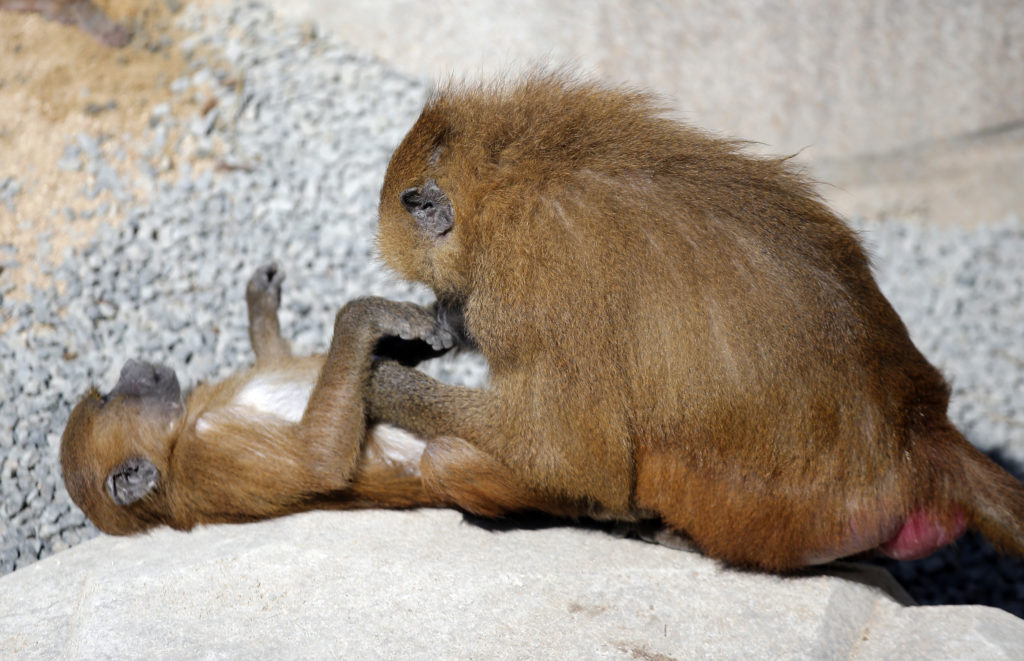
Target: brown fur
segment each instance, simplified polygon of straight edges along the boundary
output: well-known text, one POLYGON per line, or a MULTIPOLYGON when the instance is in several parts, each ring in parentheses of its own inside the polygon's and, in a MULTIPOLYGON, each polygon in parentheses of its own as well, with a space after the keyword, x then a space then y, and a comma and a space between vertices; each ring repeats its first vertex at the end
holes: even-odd
POLYGON ((274 267, 264 267, 251 279, 247 292, 252 345, 257 358, 255 367, 216 384, 198 386, 181 404, 179 394, 157 395, 152 385, 143 395, 133 391, 130 372, 150 373, 138 364, 123 371, 121 381, 106 398, 93 388, 73 410, 63 436, 60 455, 64 479, 72 499, 101 530, 113 534, 133 534, 161 524, 185 530, 199 524, 250 521, 317 508, 411 507, 467 504, 467 509, 494 515, 502 513, 501 502, 519 502, 514 481, 496 465, 475 465, 473 454, 445 455, 443 440, 434 451, 445 460, 424 460, 424 473, 441 482, 444 470, 456 470, 464 484, 449 484, 443 491, 424 488, 419 455, 397 456, 387 454, 387 438, 395 435, 379 426, 366 426, 361 395, 377 339, 417 316, 429 327, 433 322, 430 312, 416 306, 366 298, 350 304, 339 312, 328 356, 295 358, 280 334, 277 315, 281 276, 274 267), (286 400, 289 389, 313 388, 308 405, 298 422, 250 404, 241 394, 255 384, 272 382, 286 400), (109 476, 119 474, 128 461, 153 466, 158 477, 151 488, 140 487, 141 499, 127 504, 116 503, 107 484, 109 476))
POLYGON ((915 510, 953 538, 959 513, 1004 549, 1024 552, 1024 488, 967 443, 946 418, 948 386, 912 343, 902 322, 879 290, 857 237, 816 197, 807 181, 782 161, 745 156, 737 143, 716 139, 671 119, 645 94, 581 83, 560 74, 537 74, 518 82, 476 87, 450 86, 435 93, 391 160, 381 195, 379 245, 382 256, 401 276, 433 287, 443 307, 464 315, 466 333, 490 364, 492 385, 484 391, 448 386, 389 362, 376 369, 369 399, 370 414, 428 438, 449 437, 492 458, 534 492, 521 505, 630 520, 653 515, 690 536, 709 554, 737 565, 784 570, 877 548, 893 538, 915 510), (436 209, 447 205, 455 220, 449 227, 436 209))

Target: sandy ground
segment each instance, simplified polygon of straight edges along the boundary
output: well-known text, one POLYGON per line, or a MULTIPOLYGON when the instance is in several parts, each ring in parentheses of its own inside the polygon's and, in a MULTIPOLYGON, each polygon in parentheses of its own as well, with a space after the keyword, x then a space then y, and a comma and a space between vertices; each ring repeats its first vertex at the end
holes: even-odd
MULTIPOLYGON (((46 278, 46 266, 62 259, 66 247, 83 243, 101 223, 119 223, 122 214, 117 201, 107 190, 91 199, 81 194, 93 184, 85 171, 66 171, 55 166, 66 146, 82 133, 100 137, 103 156, 122 173, 131 171, 138 142, 130 138, 143 132, 154 105, 169 103, 176 114, 191 112, 180 105, 196 105, 195 99, 173 98, 168 83, 186 73, 186 61, 179 48, 172 17, 182 4, 165 0, 99 0, 110 17, 134 29, 132 42, 122 49, 110 49, 79 29, 45 20, 40 15, 0 12, 0 185, 11 176, 22 189, 10 205, 0 204, 0 244, 14 245, 17 254, 0 253, 0 291, 6 296, 24 296, 26 284, 46 278)), ((173 170, 174 154, 167 154, 173 170)))

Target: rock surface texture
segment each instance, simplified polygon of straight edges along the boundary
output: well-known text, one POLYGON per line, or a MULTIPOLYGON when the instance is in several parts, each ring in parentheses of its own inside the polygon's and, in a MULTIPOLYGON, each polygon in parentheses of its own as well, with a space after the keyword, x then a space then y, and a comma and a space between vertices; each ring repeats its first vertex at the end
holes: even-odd
POLYGON ((879 568, 840 564, 827 574, 782 577, 728 570, 699 555, 573 527, 492 532, 464 522, 458 512, 442 511, 314 513, 252 525, 211 527, 188 534, 165 530, 137 538, 102 537, 0 580, 0 657, 21 659, 134 658, 547 659, 855 659, 1024 658, 1024 621, 998 610, 985 607, 906 607, 897 602, 901 591, 879 568))

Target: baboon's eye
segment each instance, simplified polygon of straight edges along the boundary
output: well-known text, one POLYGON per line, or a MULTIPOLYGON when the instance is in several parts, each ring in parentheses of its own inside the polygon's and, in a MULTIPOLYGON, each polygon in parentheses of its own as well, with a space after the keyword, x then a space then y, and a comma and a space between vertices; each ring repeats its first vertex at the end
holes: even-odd
POLYGON ((422 210, 425 204, 429 204, 420 193, 419 188, 408 188, 400 194, 400 201, 404 208, 411 214, 418 210, 422 210))

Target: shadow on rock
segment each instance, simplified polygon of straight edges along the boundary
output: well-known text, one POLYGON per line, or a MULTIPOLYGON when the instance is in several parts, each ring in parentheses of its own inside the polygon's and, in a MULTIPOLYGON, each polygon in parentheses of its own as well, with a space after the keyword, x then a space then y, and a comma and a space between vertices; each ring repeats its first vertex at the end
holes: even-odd
MULTIPOLYGON (((857 561, 887 569, 918 605, 983 605, 1001 608, 1024 619, 1024 560, 1018 557, 1001 555, 979 534, 969 531, 956 543, 920 560, 912 561, 898 561, 885 558, 862 558, 857 561)), ((629 524, 584 519, 574 521, 539 513, 520 513, 496 520, 464 513, 464 520, 470 524, 492 532, 504 532, 512 530, 539 530, 557 527, 573 527, 599 531, 616 536, 653 541, 660 526, 656 520, 629 524)), ((987 455, 1019 480, 1024 476, 1024 468, 994 450, 987 455)), ((849 563, 833 563, 822 568, 822 572, 842 576, 829 568, 835 566, 845 566, 849 563)))

